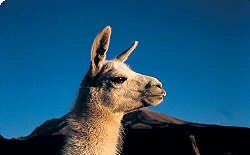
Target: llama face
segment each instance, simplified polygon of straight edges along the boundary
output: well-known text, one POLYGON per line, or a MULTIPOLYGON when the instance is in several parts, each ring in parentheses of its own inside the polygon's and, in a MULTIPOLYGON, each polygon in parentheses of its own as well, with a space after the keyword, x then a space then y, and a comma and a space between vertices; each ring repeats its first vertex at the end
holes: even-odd
POLYGON ((97 94, 94 95, 100 96, 99 101, 103 106, 107 107, 114 112, 123 112, 127 113, 142 107, 147 106, 155 106, 159 104, 163 99, 166 93, 162 88, 162 84, 155 78, 137 73, 132 70, 125 64, 121 62, 115 60, 113 61, 106 61, 103 66, 100 72, 95 78, 96 82, 94 89, 97 94))
POLYGON ((124 62, 128 57, 131 52, 136 48, 137 42, 134 43, 129 49, 117 56, 114 60, 110 61, 106 61, 106 54, 109 45, 111 32, 111 28, 108 26, 104 28, 100 34, 98 34, 94 41, 92 48, 91 55, 91 65, 88 73, 81 87, 87 87, 91 88, 90 94, 97 99, 97 103, 103 104, 100 106, 106 107, 113 112, 124 112, 126 113, 137 109, 146 106, 154 106, 159 104, 163 99, 166 93, 162 88, 162 84, 155 78, 137 73, 130 69, 124 62))

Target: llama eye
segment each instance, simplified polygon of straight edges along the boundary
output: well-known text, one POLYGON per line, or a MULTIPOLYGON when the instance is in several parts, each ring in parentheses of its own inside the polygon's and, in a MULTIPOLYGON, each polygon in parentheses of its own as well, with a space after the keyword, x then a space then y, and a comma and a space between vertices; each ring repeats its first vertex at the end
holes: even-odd
POLYGON ((112 77, 111 80, 112 82, 120 84, 127 80, 127 78, 123 77, 112 77))

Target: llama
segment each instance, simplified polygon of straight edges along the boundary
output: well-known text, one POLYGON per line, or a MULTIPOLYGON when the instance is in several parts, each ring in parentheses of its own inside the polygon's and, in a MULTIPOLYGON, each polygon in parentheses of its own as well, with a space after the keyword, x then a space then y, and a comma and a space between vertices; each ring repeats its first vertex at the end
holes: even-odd
POLYGON ((67 116, 67 121, 71 129, 70 133, 68 134, 63 147, 62 152, 63 155, 119 155, 122 143, 122 137, 121 139, 122 129, 121 120, 125 114, 133 111, 142 107, 159 105, 166 93, 162 88, 162 85, 156 78, 140 74, 133 71, 124 63, 132 52, 136 47, 138 43, 136 40, 131 47, 119 55, 114 59, 110 61, 106 60, 106 55, 109 45, 111 33, 111 27, 107 26, 97 35, 93 43, 91 53, 91 62, 90 67, 81 84, 77 98, 73 107, 67 116))

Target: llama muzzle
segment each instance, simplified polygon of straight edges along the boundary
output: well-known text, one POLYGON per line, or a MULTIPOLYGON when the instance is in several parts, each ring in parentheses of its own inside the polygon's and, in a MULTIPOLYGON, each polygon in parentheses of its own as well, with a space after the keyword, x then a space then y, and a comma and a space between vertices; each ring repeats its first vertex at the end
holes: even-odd
POLYGON ((142 102, 144 105, 145 106, 155 106, 161 103, 163 99, 166 95, 166 91, 162 88, 162 84, 157 80, 157 82, 150 82, 146 85, 145 89, 146 88, 142 95, 143 95, 142 102))

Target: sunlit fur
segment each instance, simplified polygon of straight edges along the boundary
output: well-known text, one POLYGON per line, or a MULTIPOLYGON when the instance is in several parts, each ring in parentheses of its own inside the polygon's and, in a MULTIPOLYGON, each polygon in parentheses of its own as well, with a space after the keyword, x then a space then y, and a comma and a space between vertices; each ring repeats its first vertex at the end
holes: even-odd
POLYGON ((71 128, 71 132, 67 136, 62 152, 63 155, 114 155, 120 153, 122 142, 122 130, 121 121, 124 115, 139 108, 152 105, 153 106, 158 105, 162 100, 166 93, 162 88, 162 84, 155 78, 137 73, 130 69, 124 62, 132 51, 136 47, 137 43, 131 46, 130 50, 121 54, 113 60, 109 61, 106 60, 106 54, 109 45, 111 30, 110 26, 106 26, 96 37, 92 47, 91 56, 91 64, 88 72, 82 81, 78 96, 72 109, 68 115, 67 121, 71 128), (117 83, 111 80, 113 77, 122 77, 127 80, 121 83, 117 83))

